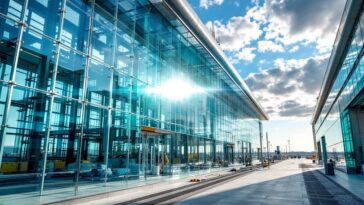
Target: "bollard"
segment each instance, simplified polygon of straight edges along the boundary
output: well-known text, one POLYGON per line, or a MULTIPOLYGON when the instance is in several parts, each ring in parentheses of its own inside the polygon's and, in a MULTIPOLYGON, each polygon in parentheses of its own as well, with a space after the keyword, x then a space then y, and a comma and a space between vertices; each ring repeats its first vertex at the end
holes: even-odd
POLYGON ((326 163, 327 169, 327 175, 335 175, 334 170, 334 163, 330 162, 328 163, 326 163))

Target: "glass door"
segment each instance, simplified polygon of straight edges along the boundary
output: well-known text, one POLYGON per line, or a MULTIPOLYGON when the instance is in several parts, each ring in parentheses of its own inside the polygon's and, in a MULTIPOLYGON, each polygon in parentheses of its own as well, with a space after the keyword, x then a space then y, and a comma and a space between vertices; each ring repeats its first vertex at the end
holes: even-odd
POLYGON ((160 136, 156 135, 147 134, 143 134, 142 155, 142 160, 144 176, 145 178, 148 176, 158 176, 160 173, 161 155, 159 142, 160 136))
POLYGON ((225 166, 231 164, 235 163, 234 162, 234 149, 232 144, 229 144, 225 145, 225 162, 226 162, 225 166))

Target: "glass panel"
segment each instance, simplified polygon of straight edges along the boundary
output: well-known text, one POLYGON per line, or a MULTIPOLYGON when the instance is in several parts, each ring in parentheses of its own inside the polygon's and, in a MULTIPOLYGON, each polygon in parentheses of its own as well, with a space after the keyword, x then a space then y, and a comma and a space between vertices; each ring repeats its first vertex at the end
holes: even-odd
POLYGON ((116 65, 117 69, 124 73, 131 75, 131 71, 133 66, 134 57, 133 56, 133 46, 132 39, 128 34, 123 31, 119 30, 117 30, 117 41, 116 60, 116 65))
POLYGON ((73 197, 74 195, 75 176, 77 168, 77 155, 79 148, 78 142, 81 134, 80 129, 81 121, 80 123, 81 108, 81 104, 76 101, 64 99, 56 97, 53 104, 51 122, 51 130, 49 140, 49 144, 47 162, 46 177, 44 187, 44 192, 45 200, 61 200, 69 197, 73 197), (59 188, 62 187, 62 195, 50 195, 59 188))
POLYGON ((130 133, 131 133, 130 137, 129 154, 129 170, 130 176, 127 180, 138 179, 140 174, 142 171, 142 157, 141 159, 142 151, 142 144, 141 146, 142 141, 140 136, 139 129, 132 129, 130 133))
MULTIPOLYGON (((7 43, 8 47, 10 45, 14 46, 16 42, 18 35, 19 29, 18 25, 15 21, 8 19, 6 19, 2 16, 0 16, 0 39, 2 43, 1 42, 0 46, 4 47, 7 43)), ((5 51, 5 49, 1 49, 1 51, 5 51)), ((0 6, 1 7, 2 3, 0 6)))
POLYGON ((132 81, 132 113, 134 113, 139 114, 144 112, 144 105, 143 100, 145 93, 146 88, 146 84, 134 79, 132 81))
POLYGON ((70 98, 81 99, 83 90, 84 76, 85 64, 86 60, 85 56, 79 54, 73 50, 63 47, 61 47, 60 52, 59 61, 59 65, 57 74, 56 79, 56 93, 59 95, 65 96, 70 98))
MULTIPOLYGON (((223 147, 222 142, 218 141, 217 140, 215 145, 216 153, 216 166, 220 166, 219 167, 223 165, 223 147)), ((246 153, 248 153, 247 151, 246 153)))
POLYGON ((29 44, 30 42, 25 37, 23 46, 25 46, 20 53, 19 58, 18 67, 16 71, 16 77, 15 81, 17 84, 33 88, 41 89, 46 91, 50 86, 53 68, 55 62, 53 53, 55 49, 53 42, 43 39, 42 44, 33 43, 29 44), (39 50, 34 48, 34 46, 39 45, 39 50))
POLYGON ((342 129, 343 137, 344 148, 345 152, 346 164, 348 172, 355 172, 356 166, 354 155, 354 149, 353 145, 351 129, 351 125, 349 113, 349 110, 346 109, 344 112, 342 112, 340 116, 341 120, 342 129))
POLYGON ((21 16, 21 14, 23 7, 24 1, 22 0, 3 0, 5 1, 1 1, 0 8, 0 12, 4 14, 9 18, 14 20, 15 21, 19 21, 21 16))
POLYGON ((93 58, 96 58, 102 62, 112 65, 113 44, 114 46, 113 38, 113 17, 104 10, 98 6, 95 6, 95 12, 93 20, 92 39, 91 46, 92 44, 91 50, 91 54, 93 58))
MULTIPOLYGON (((8 93, 8 84, 4 84, 3 82, 0 82, 0 120, 1 120, 0 122, 2 122, 4 114, 6 101, 6 97, 8 93)), ((4 142, 2 141, 3 139, 1 135, 0 137, 0 146, 4 149, 3 152, 4 154, 5 152, 5 146, 3 146, 3 143, 5 143, 5 139, 4 137, 4 142)), ((0 177, 3 173, 4 175, 4 168, 2 163, 3 161, 1 160, 2 162, 0 162, 0 177)), ((0 189, 7 183, 2 183, 7 181, 6 176, 4 181, 1 177, 0 180, 0 189)), ((0 134, 3 130, 3 126, 1 126, 0 129, 0 134)), ((2 194, 0 192, 0 199, 2 194)), ((2 157, 1 155, 0 157, 2 157)), ((8 192, 7 194, 9 194, 8 192)), ((4 195, 6 195, 5 193, 4 195)))
POLYGON ((42 34, 47 35, 55 39, 57 38, 58 31, 60 19, 60 15, 61 0, 29 0, 28 5, 28 13, 27 17, 28 17, 27 21, 26 21, 29 26, 27 30, 28 30, 29 34, 34 34, 34 31, 42 34), (30 27, 33 31, 30 31, 29 29, 30 27))
MULTIPOLYGON (((211 167, 214 160, 213 157, 214 159, 213 148, 213 144, 212 140, 207 140, 205 141, 206 151, 206 166, 207 164, 210 168, 211 167)), ((241 143, 242 142, 238 143, 238 147, 240 144, 240 151, 239 149, 240 155, 240 160, 242 156, 241 155, 241 143)), ((242 163, 242 161, 238 162, 241 163, 242 163)))
POLYGON ((171 138, 172 145, 171 148, 172 159, 171 157, 171 163, 175 166, 174 173, 178 173, 184 171, 189 167, 185 166, 187 165, 187 152, 188 154, 187 147, 187 139, 186 135, 176 134, 171 138))
POLYGON ((129 116, 123 112, 115 110, 113 110, 112 114, 110 136, 110 143, 109 152, 108 167, 111 168, 113 174, 108 177, 108 181, 112 182, 113 181, 123 180, 123 182, 136 177, 131 175, 131 171, 129 168, 129 151, 131 144, 129 140, 129 127, 128 129, 129 121, 129 116))
POLYGON ((110 87, 111 80, 112 70, 97 62, 93 60, 92 60, 89 67, 88 74, 87 100, 89 102, 102 105, 107 106, 109 105, 110 87))
POLYGON ((16 44, 19 30, 16 22, 8 19, 4 19, 1 15, 0 20, 0 81, 8 81, 10 80, 10 76, 11 70, 13 66, 15 49, 16 44))
POLYGON ((13 67, 15 48, 16 39, 17 39, 18 28, 12 27, 5 24, 4 25, 4 21, 5 20, 0 17, 0 34, 1 38, 0 47, 0 81, 9 81, 10 79, 10 74, 13 67))
POLYGON ((73 1, 67 1, 65 17, 63 29, 61 38, 61 42, 65 45, 72 48, 86 53, 87 44, 90 18, 89 17, 90 9, 90 5, 84 1, 78 0, 73 1))
POLYGON ((130 102, 130 96, 131 88, 130 83, 131 81, 129 77, 124 75, 120 73, 116 70, 114 70, 113 74, 114 74, 113 78, 112 103, 113 108, 126 112, 130 112, 131 111, 130 102))
POLYGON ((79 194, 90 194, 89 191, 96 192, 104 191, 101 187, 103 186, 99 183, 105 182, 105 178, 112 175, 111 169, 106 167, 105 161, 105 157, 107 157, 107 153, 105 153, 106 148, 108 140, 108 111, 104 109, 88 105, 87 104, 85 112, 84 131, 84 136, 82 141, 81 160, 81 168, 79 182, 80 187, 79 194), (99 187, 96 189, 89 184, 98 184, 99 187))
MULTIPOLYGON (((8 93, 8 84, 0 82, 0 122, 2 122, 3 118, 5 105, 6 101, 6 97, 8 93)), ((0 129, 2 129, 1 127, 0 129)))
MULTIPOLYGON (((15 87, 13 91, 13 95, 10 109, 8 117, 8 126, 5 137, 4 152, 2 160, 2 176, 0 180, 9 182, 11 183, 0 183, 0 186, 6 186, 6 189, 3 188, 0 195, 21 194, 17 196, 17 200, 28 200, 29 203, 33 203, 31 196, 38 196, 39 193, 40 173, 42 169, 43 159, 43 151, 45 139, 45 127, 47 119, 47 111, 49 100, 47 96, 41 93, 36 92, 27 89, 15 87), (21 184, 23 188, 18 188, 21 184)), ((2 199, 2 203, 14 203, 5 200, 15 200, 11 196, 10 198, 2 199)))

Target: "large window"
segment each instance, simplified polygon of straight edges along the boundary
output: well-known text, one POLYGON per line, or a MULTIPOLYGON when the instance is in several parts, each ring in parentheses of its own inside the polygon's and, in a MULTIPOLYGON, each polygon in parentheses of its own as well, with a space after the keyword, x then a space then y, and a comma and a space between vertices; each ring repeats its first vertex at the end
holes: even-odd
POLYGON ((73 0, 3 0, 0 5, 0 118, 1 127, 0 156, 0 188, 9 190, 0 194, 1 203, 18 203, 6 200, 13 197, 2 197, 11 194, 18 195, 17 200, 38 200, 42 194, 42 203, 98 193, 140 184, 144 180, 150 180, 150 175, 159 176, 178 174, 194 170, 204 170, 237 162, 238 149, 235 143, 251 143, 249 150, 255 158, 259 145, 259 122, 257 114, 250 110, 251 106, 243 92, 238 92, 237 86, 226 74, 224 70, 172 14, 167 19, 150 1, 120 0, 93 1, 73 0), (23 189, 16 188, 24 184, 28 187, 23 189))

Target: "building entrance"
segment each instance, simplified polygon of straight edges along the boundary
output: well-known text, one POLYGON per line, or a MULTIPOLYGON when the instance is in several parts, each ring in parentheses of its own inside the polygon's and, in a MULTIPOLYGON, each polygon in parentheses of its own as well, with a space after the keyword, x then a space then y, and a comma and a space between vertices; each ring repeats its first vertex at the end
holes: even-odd
POLYGON ((149 129, 149 127, 143 127, 141 135, 142 139, 141 156, 141 177, 144 178, 163 175, 168 175, 171 171, 171 150, 172 146, 171 141, 171 137, 172 133, 166 133, 162 131, 164 130, 149 129))
POLYGON ((225 147, 225 157, 224 157, 226 162, 229 164, 233 164, 234 162, 234 145, 232 144, 226 144, 225 147))
POLYGON ((161 174, 163 174, 164 165, 167 157, 166 158, 165 146, 163 138, 165 136, 161 135, 147 134, 143 134, 142 141, 142 161, 144 176, 157 176, 161 174))

